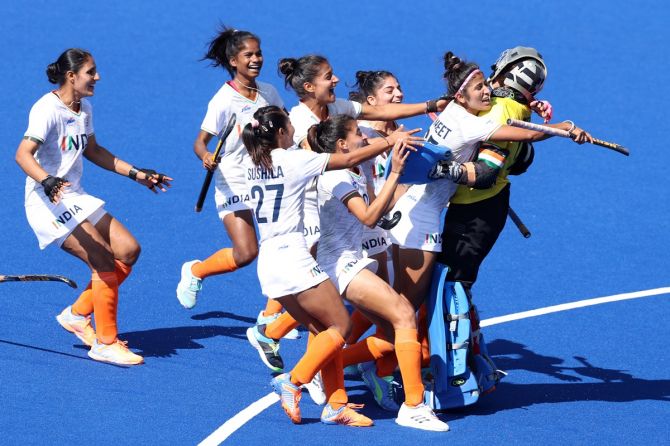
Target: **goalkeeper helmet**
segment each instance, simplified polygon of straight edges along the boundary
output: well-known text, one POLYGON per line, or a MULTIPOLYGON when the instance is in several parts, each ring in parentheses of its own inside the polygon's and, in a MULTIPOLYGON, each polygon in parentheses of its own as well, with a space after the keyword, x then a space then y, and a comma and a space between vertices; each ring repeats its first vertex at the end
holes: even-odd
POLYGON ((533 48, 519 46, 514 48, 505 50, 500 56, 494 65, 491 67, 493 71, 488 80, 489 82, 502 75, 503 76, 502 83, 506 86, 518 91, 522 94, 529 100, 542 89, 545 80, 547 75, 547 69, 541 55, 533 48))

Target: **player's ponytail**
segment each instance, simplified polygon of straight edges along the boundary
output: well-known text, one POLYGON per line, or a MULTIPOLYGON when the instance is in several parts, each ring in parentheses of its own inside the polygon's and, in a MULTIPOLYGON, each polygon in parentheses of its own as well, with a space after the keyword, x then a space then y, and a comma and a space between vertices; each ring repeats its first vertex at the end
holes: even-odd
POLYGON ((454 99, 455 95, 465 87, 469 77, 475 70, 479 70, 479 68, 476 64, 465 61, 456 56, 451 51, 447 51, 444 56, 444 65, 445 71, 443 76, 447 83, 448 90, 447 93, 447 99, 454 99))
POLYGON ((222 25, 218 35, 210 41, 207 52, 201 60, 212 60, 211 65, 215 67, 222 66, 230 73, 231 77, 234 77, 236 70, 230 63, 230 59, 235 57, 244 47, 245 41, 249 39, 256 40, 260 46, 260 38, 254 34, 248 31, 243 31, 232 28, 228 28, 224 25, 222 25))
POLYGON ((272 160, 270 152, 278 147, 277 135, 280 128, 287 132, 288 117, 278 106, 267 106, 259 108, 254 114, 252 121, 244 126, 242 135, 242 139, 253 162, 257 166, 262 167, 268 170, 272 170, 272 160))
POLYGON ((52 63, 47 66, 46 73, 49 82, 53 84, 62 85, 65 83, 65 75, 70 71, 77 73, 87 60, 92 57, 90 53, 82 49, 76 48, 70 48, 62 53, 59 57, 56 62, 52 63))
POLYGON ((350 128, 350 123, 355 122, 355 119, 348 115, 336 115, 319 123, 314 125, 308 130, 307 139, 311 149, 315 152, 320 153, 334 153, 336 150, 336 144, 338 140, 346 138, 350 128))
POLYGON ((318 55, 307 55, 298 59, 290 58, 282 58, 278 63, 278 71, 284 77, 285 87, 290 87, 295 91, 299 98, 305 97, 308 93, 304 87, 304 83, 312 83, 318 75, 322 65, 329 62, 325 57, 318 55))

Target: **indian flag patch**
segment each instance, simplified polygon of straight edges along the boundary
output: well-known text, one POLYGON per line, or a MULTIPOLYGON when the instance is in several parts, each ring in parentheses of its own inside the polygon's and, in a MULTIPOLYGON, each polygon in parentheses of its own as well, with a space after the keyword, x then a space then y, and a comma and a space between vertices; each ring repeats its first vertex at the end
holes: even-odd
POLYGON ((478 160, 482 160, 488 165, 493 168, 500 168, 504 163, 505 158, 501 155, 489 149, 485 149, 480 152, 478 156, 478 160))

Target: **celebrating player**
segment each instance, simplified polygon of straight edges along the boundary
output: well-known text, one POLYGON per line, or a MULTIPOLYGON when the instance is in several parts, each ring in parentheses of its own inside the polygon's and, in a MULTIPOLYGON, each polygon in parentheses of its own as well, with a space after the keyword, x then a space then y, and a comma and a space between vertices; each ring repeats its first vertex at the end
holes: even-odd
MULTIPOLYGON (((359 167, 327 172, 320 177, 318 183, 319 212, 321 217, 321 236, 317 253, 317 261, 335 283, 339 293, 381 327, 387 322, 392 326, 388 338, 393 339, 405 390, 405 401, 399 410, 396 422, 401 425, 424 430, 447 431, 449 426, 439 420, 428 406, 423 404, 424 388, 421 378, 421 347, 418 341, 415 312, 411 303, 396 293, 390 285, 374 274, 377 262, 362 254, 363 226, 373 226, 386 211, 398 183, 399 175, 409 154, 401 140, 393 149, 392 170, 375 200, 368 206, 366 180, 359 167)), ((345 115, 337 115, 310 128, 308 138, 311 149, 320 153, 346 154, 361 148, 365 141, 355 119, 345 115)), ((369 361, 380 357, 387 342, 372 338, 347 348, 349 354, 361 352, 355 362, 369 361)))
POLYGON ((263 65, 263 57, 260 45, 260 38, 251 32, 227 28, 223 28, 219 35, 211 41, 204 59, 211 60, 214 67, 221 66, 229 72, 231 79, 223 85, 209 102, 208 109, 194 144, 194 153, 201 159, 204 168, 210 170, 215 169, 215 200, 219 217, 222 221, 233 246, 219 250, 203 261, 195 260, 184 263, 181 270, 181 279, 177 287, 177 299, 186 308, 192 308, 196 303, 204 279, 210 276, 231 272, 252 262, 258 254, 257 240, 252 213, 248 203, 249 195, 242 166, 248 155, 241 138, 241 129, 250 121, 257 108, 273 104, 283 109, 283 103, 275 88, 271 85, 257 80, 263 65), (230 134, 224 143, 221 160, 218 164, 206 147, 214 136, 220 135, 233 114, 237 115, 237 129, 230 134))
POLYGON ((103 168, 128 177, 156 193, 160 190, 165 192, 172 178, 149 169, 139 169, 116 157, 97 143, 93 123, 92 106, 86 98, 93 96, 96 84, 100 79, 94 59, 91 54, 81 49, 71 48, 62 53, 55 63, 48 65, 47 75, 50 82, 59 85, 57 89, 42 96, 33 106, 30 112, 28 128, 16 152, 16 161, 28 176, 26 180, 25 207, 28 220, 38 239, 41 250, 54 243, 70 254, 84 261, 92 271, 91 281, 75 303, 63 310, 56 318, 60 325, 90 347, 88 355, 95 360, 127 365, 141 364, 144 358, 128 350, 125 342, 118 339, 117 318, 118 288, 129 274, 140 253, 140 246, 130 232, 103 207, 103 201, 86 193, 81 184, 83 169, 83 157, 103 168), (95 332, 91 324, 91 313, 95 320, 95 332))
MULTIPOLYGON (((430 127, 427 137, 427 141, 452 149, 453 159, 432 173, 432 177, 444 179, 424 184, 412 185, 398 201, 393 209, 400 211, 403 216, 398 224, 389 231, 392 241, 400 247, 397 263, 395 284, 400 293, 409 299, 417 308, 424 299, 430 283, 433 264, 437 253, 441 251, 440 222, 442 210, 446 207, 458 184, 465 184, 470 187, 483 188, 492 186, 498 170, 485 168, 485 162, 472 162, 483 141, 537 141, 549 137, 543 133, 502 125, 487 116, 479 117, 478 113, 491 108, 491 93, 477 64, 463 62, 451 52, 447 52, 444 57, 445 72, 443 77, 447 80, 449 104, 430 127)), ((581 144, 591 139, 589 134, 567 122, 550 126, 573 132, 574 141, 581 144)), ((482 152, 500 166, 509 152, 489 143, 482 152)))
POLYGON ((290 373, 285 373, 272 380, 273 386, 281 398, 283 408, 294 423, 302 421, 299 405, 302 385, 311 381, 318 371, 322 372, 328 403, 322 412, 321 421, 327 424, 345 424, 355 426, 370 426, 373 421, 354 411, 347 403, 342 370, 341 348, 350 328, 349 316, 335 287, 309 252, 303 232, 304 192, 310 182, 325 171, 351 167, 384 151, 387 146, 384 142, 378 142, 358 151, 349 153, 319 154, 301 150, 286 150, 293 146, 294 129, 287 115, 275 105, 258 109, 252 121, 244 127, 243 138, 251 159, 246 176, 260 234, 260 245, 258 263, 258 276, 263 294, 280 302, 290 315, 316 335, 302 358, 290 373))

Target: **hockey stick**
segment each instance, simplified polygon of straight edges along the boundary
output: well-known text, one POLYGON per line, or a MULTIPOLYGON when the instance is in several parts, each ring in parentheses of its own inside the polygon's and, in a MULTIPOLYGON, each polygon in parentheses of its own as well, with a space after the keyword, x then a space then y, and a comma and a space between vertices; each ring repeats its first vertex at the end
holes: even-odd
POLYGON ((514 223, 521 233, 524 238, 529 238, 531 235, 531 233, 513 209, 510 206, 508 209, 508 215, 514 223))
POLYGON ((72 280, 66 277, 59 275, 48 275, 34 274, 32 275, 0 275, 0 282, 28 281, 57 281, 62 282, 73 288, 77 288, 77 284, 72 280))
MULTIPOLYGON (((508 119, 507 124, 511 126, 532 130, 555 136, 567 137, 571 138, 572 134, 567 131, 546 126, 513 119, 508 119)), ((629 150, 621 145, 615 143, 604 141, 599 139, 593 138, 593 144, 607 148, 629 157, 629 150)))
MULTIPOLYGON (((508 215, 525 239, 526 238, 530 238, 531 234, 527 227, 523 223, 522 221, 513 209, 510 206, 508 210, 508 215)), ((437 120, 438 116, 434 113, 428 113, 428 115, 431 119, 433 121, 437 120)), ((509 119, 508 122, 509 124, 509 119)), ((520 121, 523 122, 525 121, 520 121)))
MULTIPOLYGON (((233 113, 230 118, 225 129, 221 135, 213 155, 213 159, 218 163, 220 160, 220 153, 226 139, 232 131, 236 123, 236 114, 233 113)), ((195 208, 196 213, 201 211, 210 185, 214 174, 214 170, 208 170, 199 195, 195 208)))

